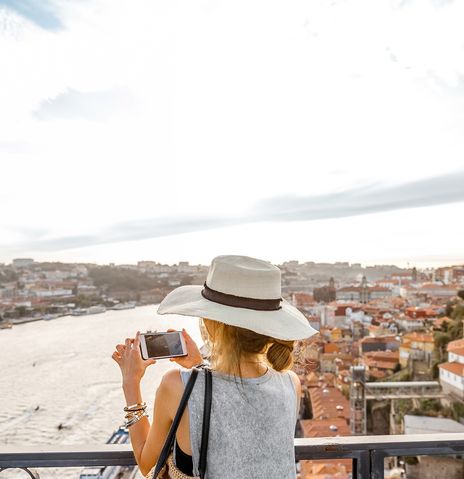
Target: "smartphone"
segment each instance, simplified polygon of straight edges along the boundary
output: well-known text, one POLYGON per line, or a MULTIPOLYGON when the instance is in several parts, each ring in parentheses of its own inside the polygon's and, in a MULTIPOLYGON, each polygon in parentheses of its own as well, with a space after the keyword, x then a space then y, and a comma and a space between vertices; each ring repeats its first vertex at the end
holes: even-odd
POLYGON ((181 331, 176 331, 172 332, 164 332, 144 333, 140 334, 140 346, 142 358, 147 359, 151 358, 158 359, 185 356, 187 355, 187 351, 183 335, 181 331))

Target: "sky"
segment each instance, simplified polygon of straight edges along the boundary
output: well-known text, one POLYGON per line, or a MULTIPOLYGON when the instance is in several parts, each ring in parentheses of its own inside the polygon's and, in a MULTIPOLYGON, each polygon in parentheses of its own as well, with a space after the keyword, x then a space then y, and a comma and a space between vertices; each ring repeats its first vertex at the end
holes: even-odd
POLYGON ((464 263, 464 28, 464 2, 445 0, 321 0, 303 1, 117 0, 0 0, 0 262, 9 263, 15 257, 32 257, 37 260, 131 263, 146 259, 171 264, 180 261, 207 264, 218 254, 245 254, 278 263, 288 260, 331 262, 340 261, 422 267, 464 263))

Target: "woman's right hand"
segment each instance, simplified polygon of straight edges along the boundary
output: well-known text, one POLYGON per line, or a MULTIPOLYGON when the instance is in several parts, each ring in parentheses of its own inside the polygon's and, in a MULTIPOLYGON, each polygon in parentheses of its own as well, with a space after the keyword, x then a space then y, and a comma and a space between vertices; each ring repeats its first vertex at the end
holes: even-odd
POLYGON ((140 348, 140 333, 138 330, 135 338, 126 338, 125 343, 116 345, 112 357, 119 366, 121 370, 123 386, 128 385, 139 384, 148 366, 156 363, 156 360, 152 358, 145 360, 142 358, 140 348))
MULTIPOLYGON (((182 329, 182 333, 185 343, 187 351, 187 355, 185 356, 170 358, 170 362, 171 361, 175 362, 181 366, 189 369, 201 363, 203 360, 199 349, 195 342, 188 333, 187 333, 185 329, 182 329)), ((169 329, 166 331, 176 331, 173 329, 169 329)))

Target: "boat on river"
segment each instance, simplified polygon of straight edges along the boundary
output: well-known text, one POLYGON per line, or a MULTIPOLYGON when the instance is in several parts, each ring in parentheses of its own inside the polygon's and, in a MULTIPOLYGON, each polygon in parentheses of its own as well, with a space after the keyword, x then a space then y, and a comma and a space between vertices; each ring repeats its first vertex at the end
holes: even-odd
POLYGON ((95 305, 97 306, 92 306, 87 309, 87 314, 98 314, 106 312, 106 307, 99 305, 95 305))
POLYGON ((110 308, 113 310, 119 310, 134 309, 136 306, 136 302, 134 301, 128 301, 130 302, 119 303, 112 307, 110 308))
POLYGON ((99 305, 95 305, 97 306, 92 306, 88 308, 77 308, 71 311, 71 315, 76 316, 81 316, 85 315, 98 314, 106 312, 106 307, 99 305))

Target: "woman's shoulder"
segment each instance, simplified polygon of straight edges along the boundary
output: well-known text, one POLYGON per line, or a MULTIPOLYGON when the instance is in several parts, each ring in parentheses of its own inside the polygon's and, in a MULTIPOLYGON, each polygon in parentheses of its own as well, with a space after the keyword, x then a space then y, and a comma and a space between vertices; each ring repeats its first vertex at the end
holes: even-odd
POLYGON ((181 370, 178 368, 173 368, 171 369, 170 369, 164 373, 161 380, 161 384, 164 384, 165 386, 174 387, 178 386, 182 384, 181 375, 181 370))
POLYGON ((183 393, 184 388, 181 377, 181 370, 176 367, 165 372, 162 377, 161 381, 156 393, 157 399, 165 403, 170 411, 170 416, 174 417, 177 406, 183 393))
POLYGON ((289 375, 293 383, 296 390, 300 395, 301 393, 301 382, 299 376, 292 370, 286 370, 285 372, 289 375))

